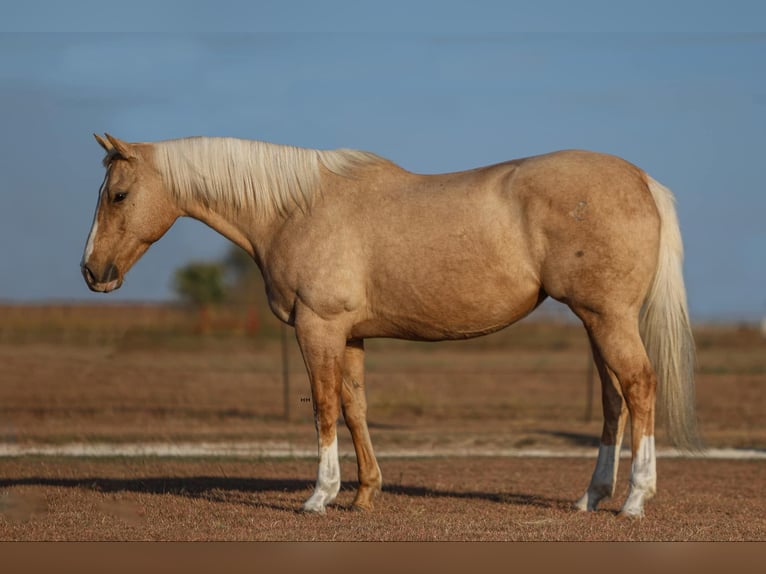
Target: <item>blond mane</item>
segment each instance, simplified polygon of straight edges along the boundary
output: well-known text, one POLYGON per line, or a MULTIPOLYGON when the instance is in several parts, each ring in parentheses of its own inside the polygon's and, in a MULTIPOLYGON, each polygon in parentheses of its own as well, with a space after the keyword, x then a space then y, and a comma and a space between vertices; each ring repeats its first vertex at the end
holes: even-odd
POLYGON ((384 162, 383 158, 368 152, 345 149, 326 151, 235 138, 193 137, 153 143, 155 165, 168 187, 180 202, 196 201, 230 212, 252 211, 261 215, 286 214, 295 208, 306 210, 318 192, 321 166, 338 175, 351 177, 354 170, 371 163, 384 162))

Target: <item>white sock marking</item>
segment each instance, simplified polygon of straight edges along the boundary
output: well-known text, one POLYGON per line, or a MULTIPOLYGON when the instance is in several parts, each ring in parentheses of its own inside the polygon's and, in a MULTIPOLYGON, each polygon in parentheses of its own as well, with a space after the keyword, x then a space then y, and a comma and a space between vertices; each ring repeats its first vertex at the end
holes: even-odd
POLYGON ((629 494, 622 508, 623 513, 630 516, 642 516, 644 511, 644 502, 652 497, 656 491, 656 465, 655 442, 654 436, 645 436, 640 441, 638 450, 632 462, 629 494))
POLYGON ((602 443, 599 447, 598 456, 595 469, 588 489, 584 495, 577 501, 576 506, 579 510, 595 511, 601 499, 611 496, 614 488, 618 465, 618 445, 607 445, 602 443))
POLYGON ((601 444, 599 448, 599 452, 595 470, 593 475, 592 484, 602 486, 606 485, 610 488, 609 495, 611 492, 611 487, 614 483, 616 472, 616 466, 615 462, 617 457, 616 449, 615 445, 607 445, 601 444))
POLYGON ((323 513, 326 505, 332 502, 335 498, 340 488, 340 471, 339 464, 337 434, 329 446, 320 446, 320 458, 316 485, 312 496, 304 503, 303 508, 306 511, 317 512, 323 513))

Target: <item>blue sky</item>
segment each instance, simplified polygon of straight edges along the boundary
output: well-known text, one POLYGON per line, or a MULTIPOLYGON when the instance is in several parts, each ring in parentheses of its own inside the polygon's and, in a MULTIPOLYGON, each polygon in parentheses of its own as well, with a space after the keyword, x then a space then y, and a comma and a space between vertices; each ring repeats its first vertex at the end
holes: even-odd
MULTIPOLYGON (((101 151, 90 134, 107 131, 126 140, 145 141, 192 135, 229 135, 319 148, 354 147, 375 151, 416 172, 451 171, 564 148, 586 148, 618 154, 639 165, 675 191, 686 249, 686 276, 692 315, 699 319, 754 319, 766 315, 766 178, 763 171, 766 127, 766 3, 760 2, 481 2, 326 2, 23 2, 0 11, 0 300, 107 300, 86 290, 78 266, 102 178, 101 151)), ((170 279, 174 269, 190 260, 216 258, 226 250, 227 242, 198 222, 183 219, 130 271, 125 284, 110 300, 154 300, 171 298, 170 279)))

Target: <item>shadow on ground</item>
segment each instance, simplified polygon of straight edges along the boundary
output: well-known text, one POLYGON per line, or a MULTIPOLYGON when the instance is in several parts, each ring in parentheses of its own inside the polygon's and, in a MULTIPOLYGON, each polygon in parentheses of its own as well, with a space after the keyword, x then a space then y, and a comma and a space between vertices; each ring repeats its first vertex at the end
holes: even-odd
MULTIPOLYGON (((230 478, 218 476, 198 476, 185 478, 173 477, 146 477, 131 479, 107 478, 102 477, 58 478, 28 477, 16 479, 0 479, 0 489, 24 486, 36 486, 85 489, 104 493, 131 492, 151 494, 165 494, 225 502, 230 501, 225 493, 304 492, 308 496, 313 486, 312 481, 290 479, 230 478)), ((485 500, 498 503, 544 508, 571 507, 571 501, 528 494, 500 492, 454 491, 402 484, 386 485, 383 493, 418 498, 449 498, 485 500)), ((359 483, 351 481, 344 483, 343 491, 355 491, 359 483)), ((276 509, 294 511, 292 506, 272 506, 276 509)), ((264 506, 262 502, 253 502, 258 506, 264 506)))
POLYGON ((539 495, 503 492, 492 493, 472 491, 450 491, 418 486, 398 485, 384 487, 384 493, 388 493, 418 498, 424 498, 441 497, 463 499, 477 499, 506 504, 544 508, 571 507, 571 501, 555 498, 544 497, 539 495))

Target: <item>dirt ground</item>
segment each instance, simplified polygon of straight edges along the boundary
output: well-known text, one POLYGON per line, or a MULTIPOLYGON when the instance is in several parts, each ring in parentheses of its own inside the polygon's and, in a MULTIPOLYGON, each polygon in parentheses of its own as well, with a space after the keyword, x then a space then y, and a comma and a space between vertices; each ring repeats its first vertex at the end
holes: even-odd
MULTIPOLYGON (((384 460, 380 464, 387 483, 374 511, 367 513, 350 511, 354 482, 348 482, 325 516, 303 515, 296 510, 311 491, 314 463, 308 460, 254 461, 83 460, 79 459, 4 460, 0 477, 0 540, 227 540, 348 541, 513 540, 517 541, 764 540, 766 533, 766 502, 763 495, 766 469, 764 462, 677 460, 659 460, 660 492, 647 506, 647 516, 641 520, 623 520, 615 515, 627 487, 627 464, 620 478, 619 497, 594 513, 580 513, 570 508, 589 478, 593 461, 578 459, 460 459, 384 460)), ((346 478, 354 475, 354 461, 344 460, 341 471, 346 478)))
MULTIPOLYGON (((12 457, 0 459, 0 540, 765 540, 764 461, 659 459, 659 493, 642 521, 619 521, 614 514, 626 493, 629 462, 623 459, 617 496, 600 511, 585 516, 569 509, 588 483, 595 459, 464 458, 382 459, 385 489, 373 514, 350 512, 356 470, 353 457, 343 458, 344 489, 325 517, 305 516, 294 512, 310 492, 316 468, 313 460, 276 460, 12 457)), ((0 316, 0 442, 20 445, 152 441, 285 441, 298 449, 316 447, 307 379, 295 344, 290 341, 290 421, 285 420, 279 341, 229 337, 157 337, 128 330, 102 337, 32 336, 3 328, 0 316)), ((589 392, 587 342, 579 326, 522 324, 492 337, 461 343, 423 344, 371 340, 367 348, 369 417, 373 443, 378 451, 481 448, 550 449, 596 448, 601 425, 598 384, 589 392)), ((766 340, 754 328, 734 327, 698 328, 697 402, 702 435, 709 446, 766 450, 766 340)), ((340 452, 352 452, 347 431, 340 429, 340 452)), ((657 448, 670 446, 660 429, 657 448)))

